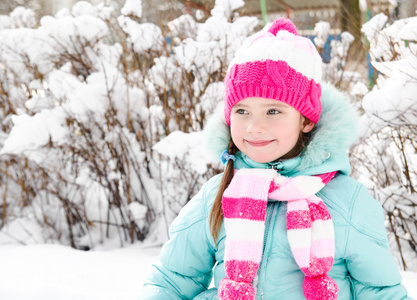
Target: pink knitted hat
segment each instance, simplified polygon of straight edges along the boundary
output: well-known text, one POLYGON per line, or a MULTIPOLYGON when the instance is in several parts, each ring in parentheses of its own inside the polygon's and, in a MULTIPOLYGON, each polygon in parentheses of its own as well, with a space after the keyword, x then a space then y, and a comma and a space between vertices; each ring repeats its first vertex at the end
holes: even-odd
POLYGON ((267 32, 259 32, 247 40, 237 52, 229 67, 225 80, 225 93, 223 98, 225 106, 225 116, 226 122, 230 127, 230 115, 232 107, 237 103, 245 98, 254 97, 268 98, 284 102, 298 110, 301 114, 315 123, 318 122, 322 108, 320 100, 321 92, 321 86, 322 60, 315 47, 309 39, 299 36, 295 25, 288 19, 276 19, 267 32))

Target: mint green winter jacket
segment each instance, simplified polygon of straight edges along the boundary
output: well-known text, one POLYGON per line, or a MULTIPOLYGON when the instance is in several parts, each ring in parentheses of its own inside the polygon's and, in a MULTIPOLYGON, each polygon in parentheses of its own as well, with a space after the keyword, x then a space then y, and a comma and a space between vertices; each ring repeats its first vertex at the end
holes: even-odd
MULTIPOLYGON (((273 168, 285 176, 310 175, 320 174, 332 171, 338 171, 337 176, 332 180, 317 194, 326 203, 332 217, 335 231, 335 262, 329 274, 339 286, 339 299, 389 300, 408 299, 406 289, 401 284, 401 278, 395 261, 389 250, 381 204, 369 196, 367 189, 349 176, 350 168, 346 150, 356 138, 358 119, 355 111, 340 92, 328 85, 323 85, 322 101, 323 111, 312 139, 300 157, 288 160, 265 164, 256 163, 240 152, 236 155, 235 168, 273 168)), ((143 288, 139 299, 217 299, 217 288, 225 273, 223 258, 224 252, 225 233, 223 225, 219 234, 218 244, 214 243, 209 227, 209 214, 218 189, 222 174, 211 178, 194 197, 190 200, 170 226, 170 239, 164 246, 143 288)), ((263 256, 258 271, 255 286, 257 300, 264 299, 276 300, 281 299, 295 300, 304 299, 302 288, 304 276, 294 259, 287 239, 286 224, 286 202, 268 201, 265 227, 263 256)), ((227 126, 220 118, 209 121, 206 131, 210 142, 208 146, 212 152, 219 155, 227 146, 230 137, 227 126)))

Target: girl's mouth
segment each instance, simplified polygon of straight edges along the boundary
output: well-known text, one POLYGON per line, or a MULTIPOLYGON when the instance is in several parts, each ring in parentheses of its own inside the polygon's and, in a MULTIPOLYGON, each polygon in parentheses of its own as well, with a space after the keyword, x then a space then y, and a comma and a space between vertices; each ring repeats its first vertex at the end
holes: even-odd
POLYGON ((273 140, 265 140, 253 141, 245 140, 248 144, 254 147, 261 147, 266 146, 273 142, 273 140))

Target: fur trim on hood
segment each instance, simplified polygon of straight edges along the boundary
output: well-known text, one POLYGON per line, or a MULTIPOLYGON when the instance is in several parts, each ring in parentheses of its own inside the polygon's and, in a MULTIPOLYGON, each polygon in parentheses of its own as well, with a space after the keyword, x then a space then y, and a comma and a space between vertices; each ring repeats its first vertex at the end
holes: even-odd
MULTIPOLYGON (((302 170, 321 164, 324 161, 333 153, 345 151, 355 142, 358 137, 359 131, 359 116, 357 110, 349 101, 345 95, 332 85, 328 84, 322 84, 322 91, 321 100, 323 109, 315 130, 309 143, 303 152, 301 162, 297 169, 302 170)), ((221 102, 217 107, 213 115, 209 118, 204 130, 204 140, 206 148, 216 161, 220 161, 220 156, 224 150, 228 150, 228 145, 231 139, 229 126, 225 123, 223 103, 221 102)))

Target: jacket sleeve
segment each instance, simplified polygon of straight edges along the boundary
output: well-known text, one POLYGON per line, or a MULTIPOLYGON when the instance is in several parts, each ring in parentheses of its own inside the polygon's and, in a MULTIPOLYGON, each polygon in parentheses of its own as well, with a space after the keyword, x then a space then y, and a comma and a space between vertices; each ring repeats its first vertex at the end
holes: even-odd
POLYGON ((171 225, 169 231, 170 239, 163 247, 159 256, 159 261, 152 266, 152 270, 147 279, 142 290, 139 299, 147 300, 152 299, 164 300, 167 299, 192 299, 202 292, 208 289, 210 283, 212 278, 212 271, 215 261, 214 244, 208 229, 208 198, 213 196, 213 178, 205 184, 198 194, 193 197, 184 207, 171 225))
POLYGON ((361 185, 359 185, 356 198, 353 202, 350 208, 350 222, 347 228, 347 234, 345 250, 345 257, 348 270, 352 278, 353 286, 353 292, 356 296, 356 299, 370 300, 375 299, 381 300, 386 299, 410 299, 405 288, 401 283, 401 277, 395 260, 390 252, 385 228, 382 208, 379 202, 369 196, 368 191, 361 185))

